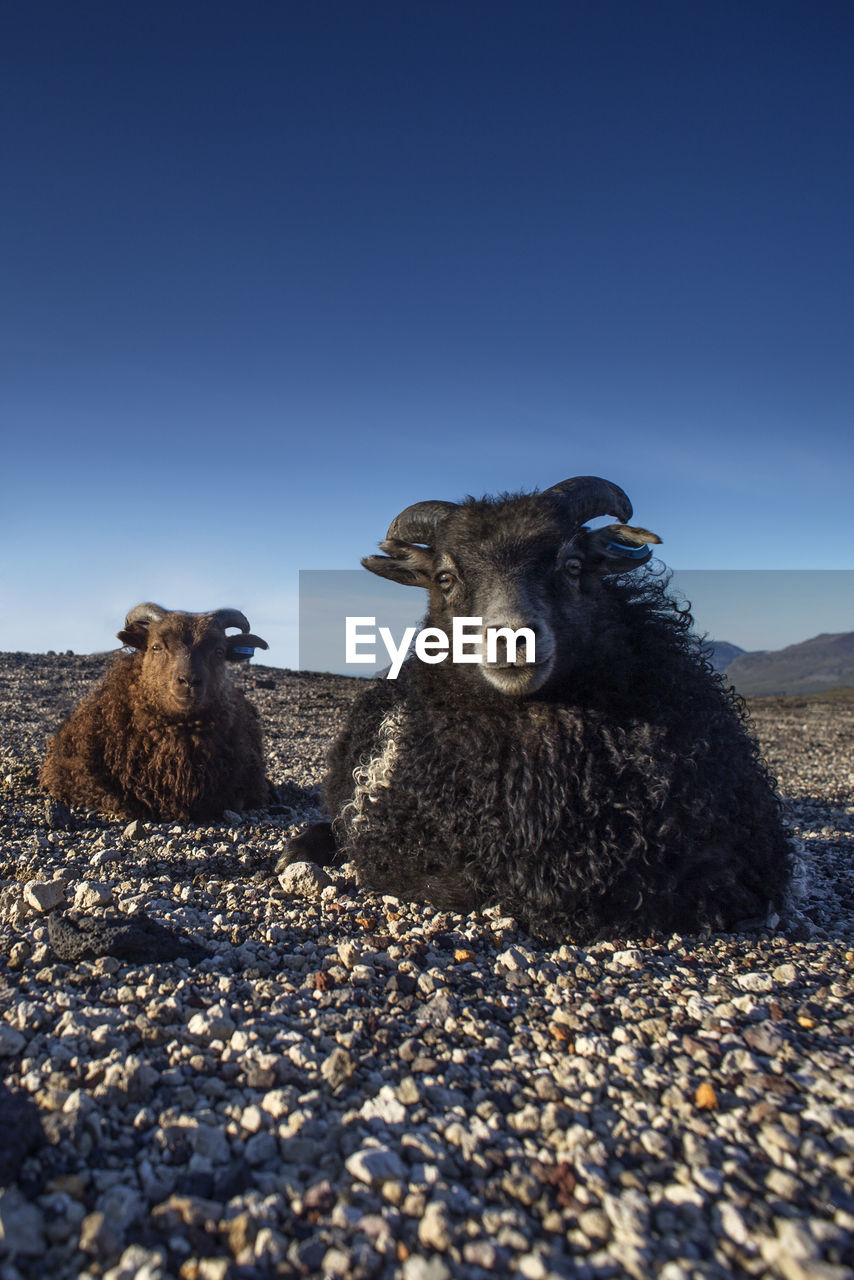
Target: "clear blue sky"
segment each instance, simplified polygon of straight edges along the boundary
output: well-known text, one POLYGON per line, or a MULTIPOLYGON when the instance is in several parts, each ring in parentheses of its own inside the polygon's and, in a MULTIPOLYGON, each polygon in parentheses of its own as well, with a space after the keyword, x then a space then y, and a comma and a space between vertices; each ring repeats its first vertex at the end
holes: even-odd
POLYGON ((848 3, 519 0, 299 0, 9 1, 0 11, 3 158, 0 410, 2 414, 0 649, 108 649, 128 607, 145 598, 195 610, 235 603, 271 643, 270 663, 295 665, 298 569, 354 568, 408 502, 551 484, 572 474, 601 473, 628 489, 639 521, 662 535, 664 557, 677 568, 852 568, 854 225, 852 160, 854 8, 848 3))

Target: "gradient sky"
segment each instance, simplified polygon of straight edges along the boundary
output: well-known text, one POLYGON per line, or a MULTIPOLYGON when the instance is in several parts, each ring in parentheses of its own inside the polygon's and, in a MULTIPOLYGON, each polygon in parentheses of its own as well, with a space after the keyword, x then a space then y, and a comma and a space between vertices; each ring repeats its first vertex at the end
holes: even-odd
MULTIPOLYGON (((573 474, 603 474, 628 489, 639 522, 661 534, 665 559, 679 569, 850 569, 854 447, 853 6, 841 3, 737 2, 421 0, 122 0, 11 0, 0 9, 3 158, 0 410, 2 427, 0 649, 108 649, 128 607, 146 598, 189 610, 237 604, 270 642, 269 663, 296 664, 298 570, 355 568, 410 501, 549 485, 573 474)), ((771 618, 748 647, 784 644, 771 618)), ((822 628, 794 601, 804 639, 822 628)), ((745 645, 735 613, 727 639, 745 645)))

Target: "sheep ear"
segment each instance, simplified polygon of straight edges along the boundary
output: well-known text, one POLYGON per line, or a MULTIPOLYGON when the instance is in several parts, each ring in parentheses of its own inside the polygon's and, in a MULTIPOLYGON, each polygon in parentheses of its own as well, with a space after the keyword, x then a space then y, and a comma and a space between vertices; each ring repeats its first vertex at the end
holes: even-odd
POLYGON ((381 550, 388 554, 382 556, 376 555, 363 558, 361 564, 371 572, 404 585, 410 585, 427 588, 430 584, 433 560, 432 553, 428 548, 394 539, 389 539, 379 544, 381 550))
POLYGON ((117 638, 126 646, 139 650, 143 650, 147 647, 148 637, 148 627, 146 623, 140 622, 135 622, 117 633, 117 638))
POLYGON ((631 571, 646 564, 653 554, 649 544, 660 544, 661 540, 657 535, 643 528, 621 524, 612 524, 588 533, 587 555, 594 563, 594 567, 602 574, 619 574, 631 571))
POLYGON ((236 662, 248 662, 254 654, 255 649, 262 649, 266 650, 270 647, 263 639, 250 633, 243 633, 226 637, 226 660, 236 662))

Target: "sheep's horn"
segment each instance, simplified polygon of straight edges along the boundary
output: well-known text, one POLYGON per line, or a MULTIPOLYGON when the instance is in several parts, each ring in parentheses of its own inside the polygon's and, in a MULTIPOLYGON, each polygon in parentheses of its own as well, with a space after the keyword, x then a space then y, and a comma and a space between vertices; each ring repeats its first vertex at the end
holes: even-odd
POLYGON ((623 490, 613 483, 595 476, 582 476, 570 478, 549 488, 544 495, 554 494, 560 497, 566 514, 576 529, 595 517, 610 515, 617 516, 624 524, 631 518, 633 509, 630 500, 623 490))
POLYGON ((387 540, 398 540, 409 544, 416 543, 431 545, 436 526, 452 511, 456 509, 457 504, 438 500, 420 502, 409 506, 392 521, 387 533, 387 540))
POLYGON ((164 617, 168 611, 161 606, 151 602, 145 602, 136 606, 127 614, 125 622, 125 629, 129 629, 135 624, 139 625, 158 621, 164 617))
POLYGON ((250 624, 244 614, 238 610, 231 608, 222 608, 208 615, 224 629, 228 627, 237 627, 244 633, 250 632, 250 624))

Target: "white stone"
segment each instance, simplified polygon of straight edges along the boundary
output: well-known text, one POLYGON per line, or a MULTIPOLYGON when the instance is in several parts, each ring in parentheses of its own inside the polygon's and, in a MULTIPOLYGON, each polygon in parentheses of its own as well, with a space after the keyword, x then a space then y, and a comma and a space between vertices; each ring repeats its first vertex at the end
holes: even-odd
POLYGON ((227 1041, 234 1029, 234 1023, 231 1018, 212 1008, 206 1011, 197 1011, 190 1019, 187 1025, 187 1031, 189 1035, 209 1043, 214 1040, 220 1040, 227 1041))
POLYGON ((108 905, 113 899, 112 889, 109 885, 92 881, 83 881, 78 884, 75 891, 73 905, 77 910, 86 910, 95 907, 108 905))
POLYGON ((65 883, 61 880, 43 881, 33 880, 25 883, 23 896, 26 903, 41 914, 52 910, 65 900, 65 883))
POLYGON ((359 961, 361 954, 361 949, 357 944, 350 940, 346 940, 338 945, 337 952, 339 958, 346 968, 350 969, 359 961))
POLYGON ((452 1227, 447 1206, 440 1201, 431 1201, 426 1207, 418 1227, 418 1240, 424 1246, 444 1252, 449 1248, 452 1242, 452 1227))
POLYGON ((291 1092, 285 1089, 280 1088, 268 1091, 261 1100, 261 1109, 276 1120, 288 1114, 293 1108, 293 1096, 291 1092))
POLYGON ((89 865, 94 869, 98 869, 109 861, 113 861, 121 858, 122 854, 120 850, 115 848, 107 848, 105 849, 96 851, 89 860, 89 865))
POLYGON ((390 1124, 397 1124, 402 1123, 407 1119, 407 1110, 397 1098, 395 1087, 388 1085, 384 1085, 376 1096, 365 1101, 358 1113, 365 1119, 378 1119, 390 1124))
POLYGON ((435 1255, 428 1260, 422 1256, 416 1254, 406 1259, 401 1269, 401 1280, 450 1280, 451 1273, 448 1267, 440 1257, 435 1255))
POLYGON ((402 1182, 406 1176, 404 1165, 398 1156, 388 1148, 380 1147, 376 1148, 366 1148, 352 1154, 345 1162, 348 1172, 360 1181, 372 1186, 378 1186, 388 1181, 402 1182))
POLYGON ((250 1105, 244 1109, 241 1115, 241 1126, 248 1132, 253 1134, 258 1132, 263 1128, 264 1120, 264 1114, 258 1105, 250 1105))
POLYGON ((332 882, 323 869, 311 862, 293 862, 278 876, 279 884, 286 893, 293 896, 311 898, 319 897, 324 888, 328 887, 332 882))
POLYGON ((508 970, 516 972, 526 970, 533 964, 534 957, 519 947, 511 946, 497 956, 497 962, 508 970))
POLYGON ((762 972, 752 972, 736 976, 736 981, 739 987, 746 992, 765 993, 772 991, 774 987, 774 982, 770 974, 762 972))
POLYGON ((161 1249, 150 1250, 135 1244, 128 1247, 122 1254, 118 1264, 104 1273, 104 1280, 164 1280, 167 1274, 165 1254, 161 1249))

